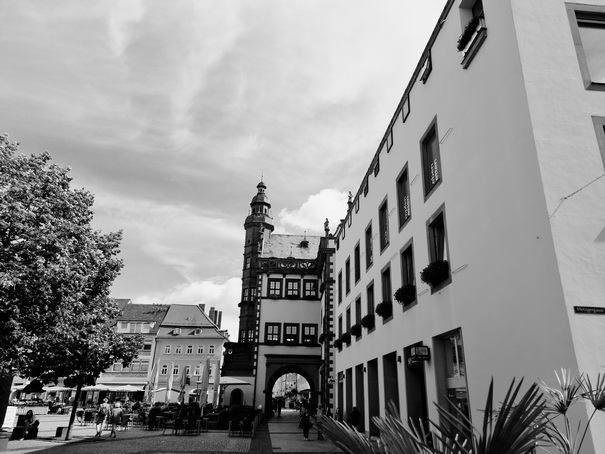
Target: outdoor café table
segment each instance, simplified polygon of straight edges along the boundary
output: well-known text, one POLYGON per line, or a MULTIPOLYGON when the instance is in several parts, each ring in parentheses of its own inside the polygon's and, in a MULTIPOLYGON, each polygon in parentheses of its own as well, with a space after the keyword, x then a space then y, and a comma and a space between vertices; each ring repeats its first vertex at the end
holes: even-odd
POLYGON ((155 428, 163 429, 165 424, 166 418, 167 417, 163 415, 159 415, 157 416, 156 417, 156 423, 155 428))

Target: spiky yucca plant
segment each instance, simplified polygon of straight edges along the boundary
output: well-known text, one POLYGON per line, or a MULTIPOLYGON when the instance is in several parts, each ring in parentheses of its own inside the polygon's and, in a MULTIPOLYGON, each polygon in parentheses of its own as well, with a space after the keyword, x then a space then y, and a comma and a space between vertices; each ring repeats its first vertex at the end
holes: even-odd
POLYGON ((555 371, 558 387, 551 387, 541 380, 541 386, 548 402, 546 409, 552 417, 548 424, 545 433, 550 443, 560 452, 564 454, 579 454, 592 419, 597 411, 605 411, 605 375, 598 374, 597 379, 594 385, 588 376, 581 375, 572 378, 569 370, 561 369, 561 376, 555 371), (594 410, 586 423, 581 438, 582 422, 579 421, 574 432, 568 414, 569 409, 580 397, 589 400, 593 406, 594 410), (559 428, 554 419, 561 416, 563 420, 563 429, 559 428))
POLYGON ((390 405, 384 417, 372 419, 382 433, 376 447, 366 437, 349 427, 325 417, 320 417, 317 421, 318 428, 344 452, 352 454, 482 454, 529 454, 542 438, 542 434, 548 421, 544 414, 545 403, 537 384, 533 384, 518 400, 522 381, 516 387, 514 379, 499 409, 494 409, 493 388, 493 380, 490 385, 484 412, 483 424, 480 430, 475 429, 468 418, 453 404, 454 412, 450 412, 443 407, 437 406, 441 419, 441 425, 429 421, 433 429, 430 433, 425 432, 421 425, 405 424, 400 418, 394 405, 390 405))

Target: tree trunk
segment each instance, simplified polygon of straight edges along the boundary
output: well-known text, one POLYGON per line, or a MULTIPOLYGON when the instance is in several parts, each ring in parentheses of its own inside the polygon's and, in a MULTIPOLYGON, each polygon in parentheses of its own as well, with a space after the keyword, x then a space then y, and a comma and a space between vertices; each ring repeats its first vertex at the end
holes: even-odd
POLYGON ((71 440, 72 436, 72 430, 77 410, 79 400, 79 396, 84 382, 80 379, 78 379, 77 387, 71 412, 69 420, 67 433, 65 439, 66 441, 71 440))

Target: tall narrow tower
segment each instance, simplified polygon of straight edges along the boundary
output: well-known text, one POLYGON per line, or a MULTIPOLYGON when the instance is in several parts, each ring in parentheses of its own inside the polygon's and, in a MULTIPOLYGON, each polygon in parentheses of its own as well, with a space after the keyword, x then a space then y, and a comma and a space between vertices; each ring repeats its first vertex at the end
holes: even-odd
POLYGON ((253 198, 250 204, 251 210, 245 221, 244 226, 246 232, 244 250, 244 256, 242 278, 242 298, 240 303, 239 338, 239 343, 250 343, 255 342, 254 335, 256 327, 256 301, 258 286, 258 259, 261 255, 265 236, 270 234, 274 229, 270 211, 271 205, 267 196, 265 183, 261 180, 257 187, 257 193, 253 198))

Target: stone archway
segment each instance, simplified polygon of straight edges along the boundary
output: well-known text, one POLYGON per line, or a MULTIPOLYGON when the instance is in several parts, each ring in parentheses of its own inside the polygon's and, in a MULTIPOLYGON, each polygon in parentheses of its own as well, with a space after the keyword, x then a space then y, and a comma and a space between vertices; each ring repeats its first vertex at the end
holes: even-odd
POLYGON ((312 408, 315 408, 317 404, 317 396, 320 391, 319 371, 319 367, 321 363, 321 356, 302 356, 280 355, 266 355, 265 392, 265 396, 264 409, 272 409, 272 389, 278 379, 283 375, 289 373, 295 373, 300 375, 306 379, 309 384, 312 408))

